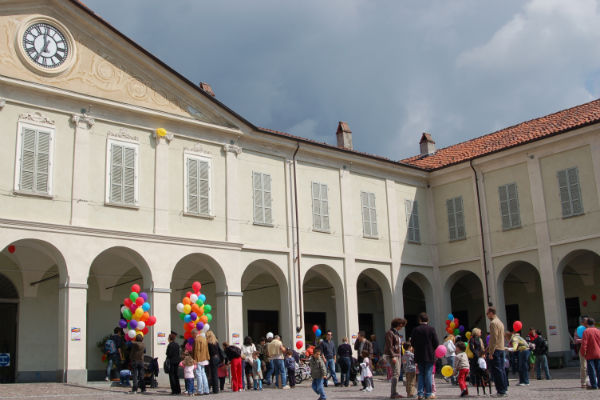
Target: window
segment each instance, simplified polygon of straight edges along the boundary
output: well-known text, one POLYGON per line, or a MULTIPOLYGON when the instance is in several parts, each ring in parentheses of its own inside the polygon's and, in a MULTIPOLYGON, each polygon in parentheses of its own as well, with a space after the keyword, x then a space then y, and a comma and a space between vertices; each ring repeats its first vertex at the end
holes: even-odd
POLYGON ((458 240, 462 240, 466 238, 466 233, 465 229, 464 220, 463 201, 462 196, 446 200, 447 207, 449 230, 449 240, 452 241, 458 240))
POLYGON ((328 188, 326 184, 321 184, 317 182, 312 182, 312 198, 313 220, 313 229, 326 232, 330 231, 328 209, 328 188))
POLYGON ((517 228, 521 226, 519 206, 517 187, 516 183, 499 186, 500 211, 503 230, 517 228))
POLYGON ((138 145, 133 143, 110 140, 108 142, 108 156, 107 199, 107 203, 117 205, 136 206, 138 201, 138 145))
POLYGON ((562 217, 568 217, 583 214, 584 211, 582 201, 577 167, 574 167, 558 171, 557 175, 559 187, 562 212, 562 217))
POLYGON ((363 235, 366 237, 371 237, 373 238, 378 236, 377 225, 376 209, 375 198, 375 193, 361 192, 362 220, 363 218, 363 235))
POLYGON ((420 243, 420 234, 418 214, 418 201, 405 200, 405 204, 407 224, 407 241, 415 243, 420 243))
POLYGON ((185 155, 185 183, 186 193, 185 197, 186 201, 185 208, 185 212, 191 214, 209 216, 211 211, 210 191, 211 189, 210 185, 211 181, 210 160, 206 158, 190 155, 185 155))
POLYGON ((254 224, 272 225, 271 184, 271 175, 257 172, 253 172, 254 207, 254 224))
POLYGON ((15 186, 15 190, 18 192, 43 195, 51 195, 52 173, 52 157, 53 149, 52 142, 54 134, 54 129, 25 124, 19 124, 18 149, 18 156, 16 169, 15 186))

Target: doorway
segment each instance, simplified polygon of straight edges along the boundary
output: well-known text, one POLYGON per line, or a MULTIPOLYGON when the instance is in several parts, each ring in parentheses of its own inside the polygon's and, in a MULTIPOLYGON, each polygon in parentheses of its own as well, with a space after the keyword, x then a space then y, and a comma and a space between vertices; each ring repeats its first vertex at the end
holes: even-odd
POLYGON ((272 332, 274 334, 280 334, 278 329, 279 325, 279 311, 261 310, 248 310, 247 313, 248 328, 247 335, 251 337, 254 343, 258 343, 259 339, 265 336, 268 332, 272 332))
POLYGON ((18 306, 18 294, 16 288, 4 275, 0 274, 0 314, 2 317, 2 329, 0 329, 0 383, 15 383, 16 368, 17 332, 18 306))

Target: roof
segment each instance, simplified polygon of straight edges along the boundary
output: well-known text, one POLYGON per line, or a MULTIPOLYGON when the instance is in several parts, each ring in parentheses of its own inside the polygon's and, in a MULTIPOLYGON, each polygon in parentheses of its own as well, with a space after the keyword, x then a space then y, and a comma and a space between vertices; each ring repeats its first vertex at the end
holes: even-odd
POLYGON ((554 113, 549 115, 534 119, 473 139, 438 150, 433 155, 415 156, 399 161, 425 170, 431 171, 440 169, 463 162, 545 138, 549 137, 592 124, 600 122, 600 99, 554 113))

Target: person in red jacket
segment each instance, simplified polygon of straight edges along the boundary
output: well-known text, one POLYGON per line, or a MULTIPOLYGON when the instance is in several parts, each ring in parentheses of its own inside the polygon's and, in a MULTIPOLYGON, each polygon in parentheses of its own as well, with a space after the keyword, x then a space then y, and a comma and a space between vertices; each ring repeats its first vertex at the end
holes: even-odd
POLYGON ((595 327, 595 321, 589 317, 587 322, 588 326, 585 330, 582 336, 582 343, 581 352, 587 362, 587 368, 590 384, 589 388, 593 390, 598 389, 598 381, 600 377, 600 330, 595 327))

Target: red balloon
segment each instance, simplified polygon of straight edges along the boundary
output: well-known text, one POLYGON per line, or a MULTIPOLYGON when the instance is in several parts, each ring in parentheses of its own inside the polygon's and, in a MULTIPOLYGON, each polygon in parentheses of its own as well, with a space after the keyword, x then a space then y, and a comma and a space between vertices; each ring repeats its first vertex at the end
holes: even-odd
POLYGON ((186 297, 188 297, 189 298, 192 294, 193 293, 189 291, 186 293, 186 297))
POLYGON ((141 289, 139 285, 137 284, 133 284, 131 287, 131 291, 134 292, 139 293, 141 289))
POLYGON ((591 297, 592 300, 595 301, 597 300, 597 296, 596 294, 592 294, 591 297))
POLYGON ((452 328, 448 327, 446 330, 447 333, 449 334, 453 334, 453 332, 452 328))
POLYGON ((144 327, 144 329, 142 331, 144 335, 147 335, 149 331, 150 330, 146 327, 144 327))
POLYGON ((191 331, 192 330, 195 328, 196 328, 196 323, 192 321, 188 323, 188 325, 191 331))
POLYGON ((318 325, 313 325, 312 330, 314 334, 319 328, 318 325))
POLYGON ((455 323, 455 327, 459 327, 460 325, 458 318, 455 317, 453 321, 455 323))
POLYGON ((145 302, 144 298, 140 296, 140 297, 137 298, 135 302, 138 306, 142 306, 145 302))
POLYGON ((194 291, 194 292, 198 293, 201 289, 201 283, 197 281, 193 283, 192 287, 194 291))
POLYGON ((446 325, 449 326, 451 322, 450 320, 446 320, 446 325))
POLYGON ((8 248, 9 253, 13 254, 16 250, 16 247, 13 245, 9 245, 8 248))
POLYGON ((302 340, 298 340, 296 343, 296 347, 299 351, 303 346, 303 342, 302 340))
POLYGON ((513 331, 516 332, 520 332, 522 328, 522 323, 519 321, 515 321, 513 324, 513 331))
POLYGON ((190 338, 191 337, 191 333, 189 332, 185 332, 184 335, 184 337, 186 340, 190 338))
POLYGON ((192 328, 188 325, 190 324, 185 323, 184 326, 184 331, 189 332, 190 332, 192 328))
POLYGON ((148 326, 153 326, 156 322, 156 317, 154 316, 150 316, 147 321, 146 324, 148 326))
POLYGON ((123 303, 124 303, 125 306, 130 307, 132 303, 131 299, 128 297, 126 298, 125 298, 123 303))
POLYGON ((137 304, 133 303, 129 306, 129 307, 132 312, 136 312, 135 311, 137 308, 138 307, 137 304))
POLYGON ((588 303, 585 299, 582 303, 583 307, 587 307, 588 303))

